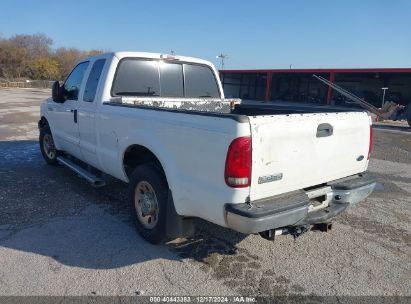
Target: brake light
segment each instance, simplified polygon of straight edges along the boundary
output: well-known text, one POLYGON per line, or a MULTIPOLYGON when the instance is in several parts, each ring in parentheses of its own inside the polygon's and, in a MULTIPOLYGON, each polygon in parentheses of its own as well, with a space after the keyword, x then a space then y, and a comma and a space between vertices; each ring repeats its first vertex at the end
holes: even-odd
POLYGON ((370 130, 369 141, 369 145, 368 158, 366 159, 370 159, 370 155, 372 150, 373 142, 373 129, 371 124, 370 126, 370 130))
POLYGON ((251 180, 251 137, 240 137, 233 140, 228 148, 225 167, 225 180, 226 184, 230 187, 237 188, 241 188, 250 186, 251 180))
POLYGON ((161 54, 160 57, 161 59, 166 60, 178 60, 181 59, 177 56, 168 54, 161 54))

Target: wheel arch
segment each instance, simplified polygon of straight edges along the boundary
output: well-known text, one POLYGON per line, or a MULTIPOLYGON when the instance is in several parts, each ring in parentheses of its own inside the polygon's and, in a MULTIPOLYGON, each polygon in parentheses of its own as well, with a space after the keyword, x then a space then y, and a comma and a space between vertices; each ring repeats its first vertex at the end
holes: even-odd
POLYGON ((38 122, 38 128, 40 129, 46 126, 49 126, 49 123, 46 117, 45 116, 41 116, 40 120, 38 122))
POLYGON ((169 179, 167 178, 167 174, 162 162, 158 156, 150 149, 143 145, 137 144, 131 144, 123 151, 122 158, 122 166, 124 173, 128 180, 136 167, 143 164, 152 162, 158 165, 158 169, 163 173, 166 179, 168 186, 169 184, 169 179))

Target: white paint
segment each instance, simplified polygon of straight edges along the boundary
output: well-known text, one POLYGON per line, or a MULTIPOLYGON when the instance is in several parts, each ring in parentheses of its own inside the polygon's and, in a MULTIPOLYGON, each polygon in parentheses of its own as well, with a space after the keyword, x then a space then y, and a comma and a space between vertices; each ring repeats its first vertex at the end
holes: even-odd
POLYGON ((342 113, 327 113, 282 115, 250 117, 252 137, 253 152, 251 200, 256 200, 271 196, 317 185, 365 171, 367 167, 367 159, 369 144, 369 118, 365 112, 346 112, 342 113), (318 124, 327 123, 333 125, 333 135, 325 137, 316 137, 318 124), (283 174, 283 179, 268 183, 258 184, 258 177, 271 174, 283 174), (365 158, 361 161, 356 160, 361 154, 365 158))

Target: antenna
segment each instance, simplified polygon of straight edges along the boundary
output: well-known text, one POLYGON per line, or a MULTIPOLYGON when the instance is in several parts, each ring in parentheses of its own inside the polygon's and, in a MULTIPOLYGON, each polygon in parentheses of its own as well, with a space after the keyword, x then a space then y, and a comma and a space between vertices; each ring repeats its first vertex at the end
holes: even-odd
POLYGON ((221 60, 221 70, 224 70, 224 66, 225 60, 229 58, 228 55, 221 53, 221 54, 216 56, 216 58, 222 59, 221 60))

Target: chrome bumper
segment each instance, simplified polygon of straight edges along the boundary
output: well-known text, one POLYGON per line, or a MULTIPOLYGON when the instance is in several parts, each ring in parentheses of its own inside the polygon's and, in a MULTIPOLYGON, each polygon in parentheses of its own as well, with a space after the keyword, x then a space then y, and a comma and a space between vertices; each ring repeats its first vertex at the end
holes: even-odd
POLYGON ((232 204, 227 204, 225 208, 226 212, 226 222, 228 227, 239 232, 250 234, 283 227, 323 223, 328 221, 342 212, 348 207, 357 204, 371 194, 376 184, 375 179, 366 174, 360 174, 331 182, 326 185, 313 190, 307 191, 300 190, 289 193, 250 203, 232 204), (314 206, 312 202, 317 198, 321 198, 321 203, 314 206))

